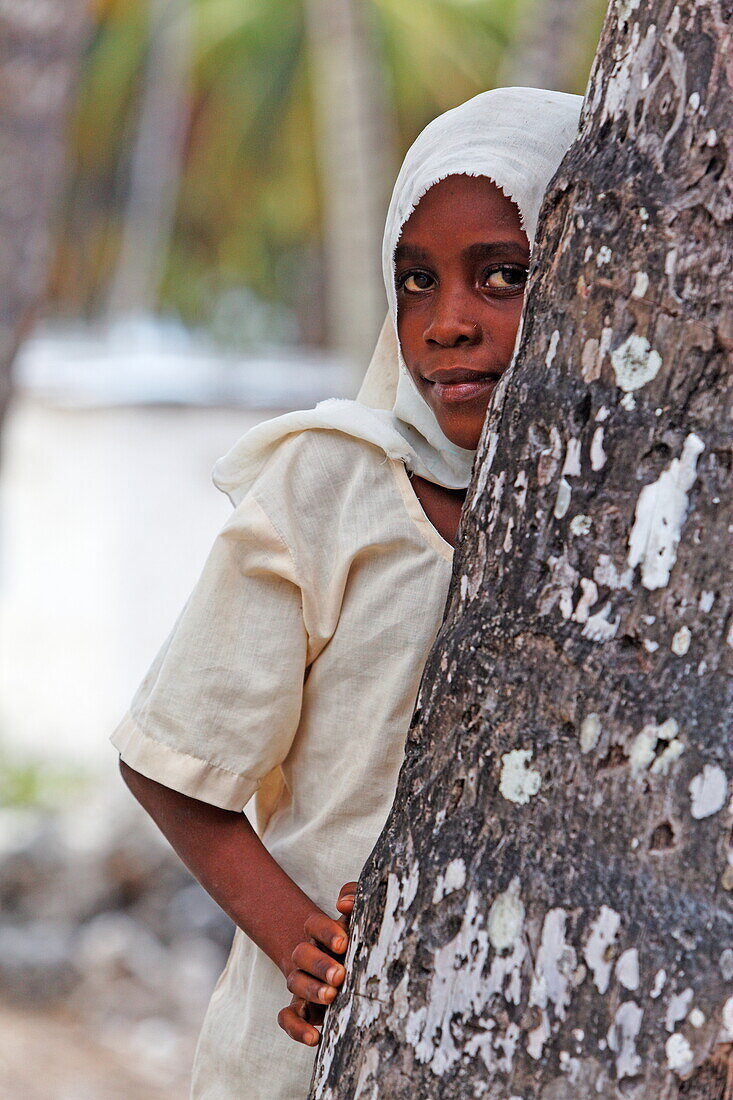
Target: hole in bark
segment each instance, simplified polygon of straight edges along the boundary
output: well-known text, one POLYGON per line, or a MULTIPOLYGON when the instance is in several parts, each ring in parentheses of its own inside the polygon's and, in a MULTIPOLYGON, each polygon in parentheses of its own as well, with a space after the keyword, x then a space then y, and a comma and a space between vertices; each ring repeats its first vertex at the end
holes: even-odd
POLYGON ((655 827, 651 835, 650 842, 650 850, 655 851, 666 851, 674 848, 676 844, 674 829, 669 821, 664 821, 655 827))
POLYGON ((573 419, 577 427, 581 428, 586 424, 590 417, 592 408, 592 397, 589 391, 576 405, 573 412, 573 419))
POLYGON ((716 155, 709 160, 705 173, 705 175, 710 177, 715 181, 719 180, 722 175, 725 168, 725 160, 722 156, 716 155))
POLYGON ((618 643, 619 647, 626 650, 637 649, 641 647, 641 641, 636 637, 629 634, 624 634, 619 638, 618 643))
POLYGON ((598 763, 598 771, 608 770, 621 767, 626 764, 628 759, 622 746, 618 744, 612 744, 606 756, 598 763))

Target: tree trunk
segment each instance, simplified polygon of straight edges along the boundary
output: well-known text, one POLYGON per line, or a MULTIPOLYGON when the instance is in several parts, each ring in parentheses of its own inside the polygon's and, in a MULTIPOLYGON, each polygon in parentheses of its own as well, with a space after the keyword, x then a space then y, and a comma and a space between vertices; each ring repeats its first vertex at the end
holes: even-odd
POLYGON ((428 662, 393 811, 360 883, 347 983, 329 1018, 310 1095, 325 1098, 487 1097, 496 1100, 721 1100, 733 1096, 733 854, 731 847, 733 592, 729 571, 733 450, 731 352, 733 348, 730 126, 733 110, 729 0, 617 0, 610 8, 591 79, 580 138, 561 165, 546 200, 528 302, 518 363, 494 397, 467 498, 446 621, 428 662))
POLYGON ((0 424, 9 401, 12 362, 44 289, 49 242, 49 220, 60 182, 63 159, 63 140, 69 97, 78 69, 84 37, 85 0, 8 0, 0 5, 0 223, 0 402, 0 424))
POLYGON ((394 149, 392 126, 381 89, 383 85, 375 38, 363 0, 306 0, 305 6, 318 147, 319 174, 323 205, 328 343, 348 356, 355 366, 355 389, 361 380, 387 308, 382 287, 380 246, 394 149))
POLYGON ((148 48, 139 106, 139 118, 132 156, 129 189, 124 216, 119 256, 109 289, 106 313, 109 321, 132 315, 151 314, 157 310, 161 278, 165 265, 174 225, 178 188, 183 166, 185 138, 189 113, 191 66, 191 19, 190 0, 148 0, 148 48))

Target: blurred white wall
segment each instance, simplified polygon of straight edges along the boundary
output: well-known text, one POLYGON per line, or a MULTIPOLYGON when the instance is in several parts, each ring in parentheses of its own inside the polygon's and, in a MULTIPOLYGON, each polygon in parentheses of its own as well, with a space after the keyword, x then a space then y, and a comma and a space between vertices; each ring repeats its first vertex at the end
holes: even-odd
POLYGON ((243 432, 267 414, 242 410, 160 407, 61 409, 21 395, 13 407, 6 426, 0 485, 0 745, 14 754, 112 771, 115 759, 108 738, 196 580, 212 540, 232 506, 210 481, 211 466, 243 432))

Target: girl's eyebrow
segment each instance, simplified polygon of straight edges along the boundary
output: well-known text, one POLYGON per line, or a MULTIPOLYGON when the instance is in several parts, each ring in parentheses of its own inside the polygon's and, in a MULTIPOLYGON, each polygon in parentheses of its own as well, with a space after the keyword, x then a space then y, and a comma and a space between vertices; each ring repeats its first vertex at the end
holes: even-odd
POLYGON ((402 261, 430 263, 430 254, 421 247, 407 244, 397 244, 394 255, 395 261, 402 261))
MULTIPOLYGON (((479 260, 492 258, 501 259, 507 259, 519 257, 529 259, 529 249, 524 243, 514 240, 499 240, 490 242, 477 242, 464 249, 462 255, 469 260, 479 260)), ((413 262, 429 264, 432 259, 431 254, 426 250, 416 245, 404 244, 398 244, 395 250, 395 262, 413 262)))
POLYGON ((462 253, 466 258, 473 259, 496 258, 512 258, 518 255, 529 258, 529 249, 523 242, 510 240, 500 240, 502 241, 484 242, 476 243, 466 248, 462 253))

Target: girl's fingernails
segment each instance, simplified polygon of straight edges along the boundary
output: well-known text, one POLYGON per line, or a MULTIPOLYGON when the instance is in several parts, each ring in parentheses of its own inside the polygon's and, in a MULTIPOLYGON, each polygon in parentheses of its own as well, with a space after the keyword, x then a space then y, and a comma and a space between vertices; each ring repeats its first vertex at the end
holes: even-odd
POLYGON ((336 967, 332 967, 327 973, 326 977, 329 983, 333 986, 338 978, 340 973, 340 969, 336 967))
POLYGON ((321 986, 319 990, 319 995, 322 1002, 329 1003, 333 998, 333 987, 329 986, 321 986))
POLYGON ((307 1037, 307 1041, 309 1045, 313 1046, 317 1045, 319 1037, 317 1032, 312 1032, 314 1033, 309 1033, 307 1037))
POLYGON ((342 937, 333 937, 331 946, 334 951, 340 952, 344 949, 346 945, 346 940, 342 937))

